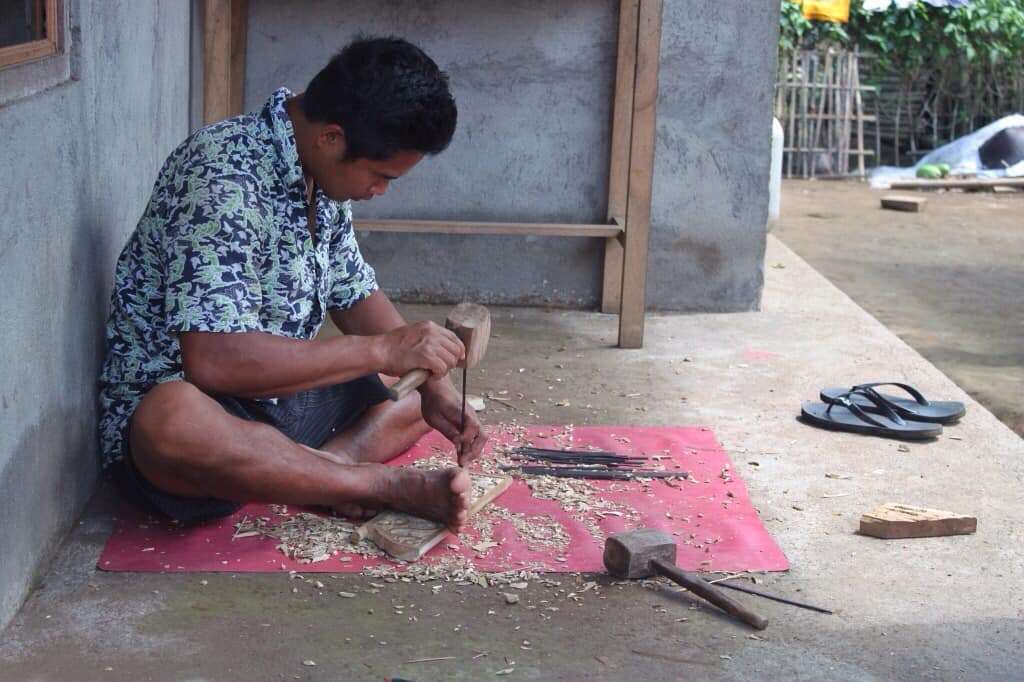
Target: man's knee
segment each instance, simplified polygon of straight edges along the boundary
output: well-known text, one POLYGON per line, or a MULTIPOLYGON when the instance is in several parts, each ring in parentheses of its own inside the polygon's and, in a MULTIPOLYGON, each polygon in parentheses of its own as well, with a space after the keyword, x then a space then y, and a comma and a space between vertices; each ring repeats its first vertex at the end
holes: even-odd
POLYGON ((138 466, 144 470, 158 461, 167 462, 188 451, 181 442, 195 426, 194 422, 198 403, 206 397, 192 384, 181 381, 159 383, 146 393, 132 416, 129 434, 129 440, 133 459, 138 466))

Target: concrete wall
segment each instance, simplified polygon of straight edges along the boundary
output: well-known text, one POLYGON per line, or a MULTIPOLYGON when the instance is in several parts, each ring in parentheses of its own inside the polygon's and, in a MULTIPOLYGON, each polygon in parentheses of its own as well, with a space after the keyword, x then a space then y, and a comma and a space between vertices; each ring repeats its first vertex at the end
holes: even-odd
POLYGON ((103 350, 103 332, 115 259, 139 216, 165 155, 188 133, 188 2, 69 0, 73 79, 41 93, 9 103, 0 108, 0 161, 3 171, 0 182, 0 343, 5 359, 0 365, 0 628, 13 614, 28 590, 35 573, 94 490, 97 476, 96 383, 103 350))
POLYGON ((718 313, 758 308, 763 282, 763 260, 768 212, 771 129, 780 4, 774 0, 708 2, 704 0, 665 0, 661 57, 648 287, 648 301, 654 308, 718 313))
MULTIPOLYGON (((605 219, 612 91, 614 79, 618 3, 614 0, 481 0, 473 3, 436 0, 354 0, 344 3, 316 0, 294 3, 286 13, 273 0, 250 0, 245 107, 257 109, 274 88, 283 85, 299 92, 333 53, 358 33, 401 35, 422 46, 449 74, 460 109, 460 124, 451 148, 437 158, 427 160, 371 204, 356 205, 356 216, 598 223, 605 219)), ((648 299, 650 308, 734 312, 759 305, 768 197, 771 103, 779 6, 776 0, 709 2, 699 0, 665 0, 648 299)), ((360 243, 387 290, 407 300, 452 301, 467 298, 484 301, 594 307, 599 301, 604 248, 600 240, 507 236, 401 235, 360 234, 360 243)))

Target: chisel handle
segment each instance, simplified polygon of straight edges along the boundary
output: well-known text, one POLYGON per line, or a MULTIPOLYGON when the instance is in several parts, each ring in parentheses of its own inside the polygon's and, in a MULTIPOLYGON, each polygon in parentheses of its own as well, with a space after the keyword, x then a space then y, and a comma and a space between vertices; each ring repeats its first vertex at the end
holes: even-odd
POLYGON ((676 566, 654 558, 650 563, 651 569, 656 573, 668 578, 730 614, 738 619, 759 630, 765 629, 768 623, 767 619, 749 610, 731 597, 696 574, 684 571, 676 566))
POLYGON ((390 399, 394 401, 400 400, 424 383, 431 375, 430 371, 423 369, 415 369, 405 374, 393 385, 388 390, 390 399))

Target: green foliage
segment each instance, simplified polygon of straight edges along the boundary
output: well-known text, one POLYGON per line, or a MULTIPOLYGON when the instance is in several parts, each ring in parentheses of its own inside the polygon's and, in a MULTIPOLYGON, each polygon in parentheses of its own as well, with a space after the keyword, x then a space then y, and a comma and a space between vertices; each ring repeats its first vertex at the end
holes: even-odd
POLYGON ((874 58, 860 62, 862 80, 869 83, 898 82, 903 114, 910 117, 911 134, 918 135, 930 129, 929 139, 920 142, 934 145, 1024 107, 1024 0, 973 0, 963 7, 934 7, 921 0, 904 9, 893 6, 878 12, 865 11, 862 0, 851 0, 849 22, 844 25, 804 20, 799 3, 782 0, 779 46, 782 51, 856 47, 874 58), (911 102, 911 92, 919 99, 911 102))
POLYGON ((935 7, 920 1, 906 9, 891 8, 881 12, 870 12, 864 9, 862 0, 852 0, 848 25, 805 20, 798 3, 782 0, 779 45, 784 51, 796 48, 812 49, 816 46, 828 44, 850 47, 857 45, 863 50, 875 53, 883 65, 906 71, 916 69, 935 59, 956 59, 962 63, 994 63, 1024 59, 1024 0, 974 0, 965 7, 935 7))

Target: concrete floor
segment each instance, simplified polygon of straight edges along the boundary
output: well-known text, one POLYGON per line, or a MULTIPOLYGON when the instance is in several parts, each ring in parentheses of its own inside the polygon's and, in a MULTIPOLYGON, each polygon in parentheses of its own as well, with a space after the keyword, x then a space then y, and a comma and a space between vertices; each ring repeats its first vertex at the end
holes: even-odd
POLYGON ((880 196, 900 193, 873 189, 858 181, 796 181, 784 181, 779 222, 773 233, 860 305, 940 369, 1019 434, 1024 436, 1024 237, 1021 214, 1024 209, 1024 193, 919 192, 915 195, 927 201, 921 213, 906 213, 880 209, 880 196))
MULTIPOLYGON (((511 667, 508 679, 554 680, 795 679, 864 680, 919 679, 1019 679, 1024 632, 1023 556, 1024 441, 779 242, 770 237, 764 312, 732 315, 650 315, 645 350, 615 350, 616 319, 598 314, 530 309, 494 309, 495 337, 474 386, 479 392, 508 390, 515 408, 491 401, 486 422, 708 425, 724 443, 766 524, 792 562, 789 573, 764 576, 764 589, 836 609, 832 617, 743 596, 772 621, 758 634, 675 592, 607 583, 575 600, 568 596, 588 576, 556 575, 532 582, 517 606, 506 605, 499 589, 445 584, 436 596, 427 585, 396 583, 373 589, 370 579, 351 575, 321 577, 324 589, 280 575, 208 574, 175 575, 100 573, 93 567, 110 528, 110 492, 98 496, 0 642, 0 680, 381 680, 392 676, 420 680, 490 679, 511 667), (795 420, 801 401, 814 398, 820 386, 881 378, 905 378, 929 395, 966 401, 969 414, 935 441, 900 450, 898 442, 816 430, 795 420), (855 535, 859 514, 889 500, 976 514, 979 532, 970 536, 886 541, 855 535), (408 664, 412 659, 448 656, 456 659, 408 664), (338 589, 359 593, 353 600, 336 597, 338 589), (755 361, 743 351, 772 353, 755 361), (554 405, 571 396, 572 408, 554 405)), ((408 317, 443 318, 442 308, 409 307, 408 317)))

